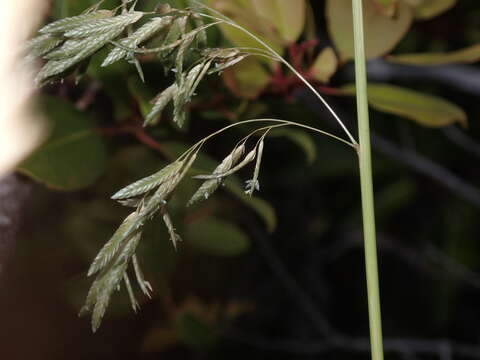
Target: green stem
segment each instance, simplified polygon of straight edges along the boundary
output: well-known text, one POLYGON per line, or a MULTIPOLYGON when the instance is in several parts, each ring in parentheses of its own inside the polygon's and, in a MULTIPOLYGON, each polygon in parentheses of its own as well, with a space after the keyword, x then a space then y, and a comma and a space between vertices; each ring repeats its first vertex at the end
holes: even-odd
POLYGON ((381 314, 378 273, 376 238, 373 189, 371 155, 368 105, 367 90, 367 78, 366 74, 362 0, 352 0, 354 29, 355 59, 356 87, 358 120, 359 138, 359 147, 358 151, 359 159, 362 200, 362 207, 364 234, 364 239, 368 300, 369 318, 372 360, 383 360, 383 348, 381 314))

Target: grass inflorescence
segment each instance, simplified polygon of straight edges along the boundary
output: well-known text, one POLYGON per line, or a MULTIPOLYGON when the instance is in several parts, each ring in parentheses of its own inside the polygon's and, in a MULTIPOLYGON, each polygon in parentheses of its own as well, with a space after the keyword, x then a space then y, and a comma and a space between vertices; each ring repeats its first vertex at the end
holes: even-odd
POLYGON ((42 85, 62 78, 78 68, 93 55, 103 48, 109 47, 110 51, 102 63, 103 68, 121 60, 134 64, 143 80, 143 73, 138 56, 142 54, 154 54, 161 59, 166 73, 175 72, 175 81, 152 100, 153 107, 144 120, 144 126, 154 126, 168 104, 173 102, 173 120, 179 128, 183 126, 188 112, 188 106, 200 83, 206 76, 219 73, 250 56, 261 56, 278 61, 293 71, 326 106, 345 132, 347 140, 313 127, 291 121, 275 119, 252 119, 231 124, 200 140, 177 159, 159 171, 129 185, 115 193, 111 198, 133 210, 96 256, 88 272, 89 277, 96 275, 80 314, 92 312, 92 330, 97 330, 106 311, 112 294, 124 283, 135 311, 139 308, 127 271, 132 265, 138 285, 146 296, 150 296, 152 288, 144 278, 136 255, 136 250, 141 239, 144 224, 157 214, 161 215, 174 247, 181 238, 176 232, 168 212, 168 203, 180 183, 189 172, 204 144, 228 129, 246 124, 259 125, 256 129, 239 141, 211 173, 194 176, 203 181, 186 206, 208 199, 228 177, 246 166, 254 165, 252 178, 246 182, 246 192, 249 196, 260 189, 259 177, 266 138, 271 130, 278 127, 297 126, 333 138, 357 150, 358 144, 342 122, 317 91, 283 58, 257 36, 216 11, 197 3, 186 9, 174 9, 167 5, 160 5, 155 12, 135 11, 135 3, 128 8, 130 1, 125 1, 123 5, 113 10, 99 9, 100 3, 80 15, 56 21, 39 30, 39 35, 28 43, 28 61, 39 58, 46 62, 36 77, 37 84, 42 85), (258 42, 260 48, 207 48, 207 29, 220 24, 228 25, 239 29, 258 42), (143 45, 154 37, 160 45, 154 48, 148 48, 143 45), (250 141, 255 133, 260 135, 256 142, 250 141), (141 26, 134 28, 141 20, 145 20, 141 26))

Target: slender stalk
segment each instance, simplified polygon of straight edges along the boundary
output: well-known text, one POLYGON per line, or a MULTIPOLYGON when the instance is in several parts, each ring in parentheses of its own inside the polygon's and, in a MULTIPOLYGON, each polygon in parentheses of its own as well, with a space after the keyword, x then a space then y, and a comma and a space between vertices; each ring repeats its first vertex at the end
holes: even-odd
MULTIPOLYGON (((205 142, 231 128, 251 123, 269 122, 279 124, 266 127, 287 126, 294 126, 306 129, 326 136, 336 140, 357 150, 357 144, 350 143, 348 140, 343 139, 325 131, 303 124, 285 120, 266 118, 256 119, 246 120, 234 123, 220 129, 202 139, 193 145, 180 156, 177 160, 180 160, 188 156, 193 152, 199 149, 205 142)), ((256 129, 254 132, 261 130, 262 129, 256 129)))
POLYGON ((368 106, 367 91, 367 78, 366 74, 362 0, 352 0, 354 29, 355 59, 356 86, 359 140, 359 147, 358 151, 359 159, 362 202, 362 207, 364 234, 364 241, 367 284, 369 317, 370 333, 372 357, 373 360, 383 360, 383 347, 378 272, 374 205, 372 171, 368 106))
MULTIPOLYGON (((336 113, 333 109, 314 87, 306 80, 304 76, 300 73, 285 59, 279 54, 270 46, 264 41, 254 34, 248 30, 234 22, 234 21, 223 15, 222 14, 223 19, 213 16, 207 14, 199 13, 199 15, 208 18, 215 20, 220 21, 243 32, 253 39, 261 45, 267 50, 277 59, 282 63, 304 83, 312 92, 323 104, 331 114, 340 126, 348 137, 351 142, 356 145, 357 143, 352 135, 336 113)), ((211 8, 203 4, 201 5, 212 12, 219 13, 211 8)))

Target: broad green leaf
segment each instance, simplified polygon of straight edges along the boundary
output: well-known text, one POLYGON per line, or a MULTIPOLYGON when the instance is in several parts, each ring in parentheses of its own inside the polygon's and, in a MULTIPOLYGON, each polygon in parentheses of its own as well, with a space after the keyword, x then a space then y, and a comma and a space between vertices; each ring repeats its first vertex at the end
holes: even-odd
POLYGON ((41 102, 46 116, 51 120, 53 129, 48 141, 19 166, 19 170, 36 180, 45 184, 51 188, 67 191, 77 190, 91 185, 104 171, 106 160, 106 148, 99 134, 94 127, 94 125, 87 115, 76 110, 71 104, 52 97, 44 97, 41 102))
POLYGON ((308 163, 311 164, 315 161, 316 155, 316 146, 314 141, 310 134, 303 130, 290 128, 281 128, 271 132, 271 136, 277 136, 284 137, 299 146, 304 152, 308 163))
POLYGON ((473 63, 480 60, 480 44, 476 44, 469 47, 451 52, 443 53, 406 54, 397 55, 388 57, 388 60, 392 62, 411 65, 425 66, 440 65, 455 63, 473 63))
MULTIPOLYGON (((422 125, 430 127, 439 127, 458 122, 465 126, 467 125, 467 117, 464 111, 456 105, 442 98, 435 96, 396 86, 383 84, 370 84, 368 87, 368 97, 370 105, 377 110, 394 114, 413 120, 422 125)), ((341 89, 348 95, 355 95, 355 85, 347 85, 341 89)))
POLYGON ((397 3, 398 0, 375 0, 379 5, 386 6, 384 7, 390 6, 396 3, 397 3))
POLYGON ((209 218, 199 221, 193 223, 188 226, 186 232, 186 238, 191 246, 203 252, 211 255, 227 257, 243 255, 250 247, 250 242, 248 237, 241 229, 234 225, 225 221, 209 217, 209 218))
MULTIPOLYGON (((413 18, 411 6, 399 1, 396 15, 392 17, 384 15, 377 7, 373 0, 364 0, 364 18, 366 55, 369 60, 385 54, 392 50, 403 37, 409 29, 413 18)), ((328 23, 328 30, 336 48, 341 56, 342 60, 352 59, 354 56, 353 35, 352 4, 351 0, 327 0, 326 7, 326 15, 328 23)))
POLYGON ((414 7, 414 14, 417 19, 422 19, 426 20, 437 16, 453 7, 456 4, 457 0, 403 0, 408 3, 414 7))
POLYGON ((314 78, 322 83, 329 83, 330 79, 335 73, 337 69, 338 65, 338 61, 334 51, 331 47, 326 47, 318 56, 315 61, 310 70, 314 78))
MULTIPOLYGON (((275 24, 268 21, 253 8, 248 0, 211 0, 207 2, 216 10, 229 17, 249 31, 257 35, 271 46, 278 52, 283 52, 282 44, 286 41, 279 34, 275 24)), ((227 25, 220 25, 221 30, 227 38, 236 46, 253 47, 261 47, 259 43, 241 30, 227 25)))
POLYGON ((236 96, 249 99, 255 99, 265 87, 266 87, 270 80, 270 75, 258 60, 252 57, 249 57, 232 67, 227 69, 223 74, 223 78, 227 86, 236 96))
POLYGON ((284 40, 288 43, 292 43, 298 40, 304 29, 306 16, 306 5, 305 0, 250 0, 251 8, 259 15, 270 22, 270 24, 274 25, 282 38, 284 40))
MULTIPOLYGON (((308 41, 317 39, 317 25, 316 23, 314 11, 312 7, 311 2, 307 2, 306 5, 306 13, 304 31, 304 35, 305 41, 308 41)), ((310 49, 309 48, 308 52, 310 55, 313 50, 314 49, 310 49)))
POLYGON ((382 12, 385 16, 392 17, 396 14, 396 11, 398 7, 398 1, 400 0, 374 0, 375 5, 377 6, 378 10, 382 12))

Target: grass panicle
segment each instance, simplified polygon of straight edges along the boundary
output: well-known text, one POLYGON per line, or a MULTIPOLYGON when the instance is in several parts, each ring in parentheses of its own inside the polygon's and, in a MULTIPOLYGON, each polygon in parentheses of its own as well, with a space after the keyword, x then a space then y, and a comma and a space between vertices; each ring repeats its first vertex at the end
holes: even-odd
POLYGON ((144 122, 144 126, 156 124, 169 103, 173 103, 173 121, 180 127, 184 125, 188 112, 188 106, 205 76, 221 72, 250 56, 268 57, 285 65, 319 98, 338 122, 348 138, 347 140, 317 128, 294 122, 276 119, 251 119, 228 125, 198 141, 175 161, 157 172, 125 187, 111 197, 123 205, 134 208, 133 212, 126 218, 95 258, 88 272, 89 276, 96 275, 86 298, 81 314, 92 312, 92 328, 95 332, 100 325, 112 295, 124 283, 135 312, 139 307, 133 287, 127 274, 129 264, 133 266, 138 286, 145 296, 150 297, 153 290, 150 284, 144 277, 136 257, 136 250, 141 239, 143 226, 158 213, 162 216, 172 244, 176 248, 180 238, 168 213, 168 202, 183 179, 190 172, 199 152, 205 143, 231 128, 248 124, 259 126, 237 143, 233 149, 210 174, 193 176, 204 181, 188 201, 187 206, 209 198, 219 187, 225 179, 255 161, 253 176, 247 183, 245 192, 250 195, 259 188, 259 178, 265 139, 271 129, 281 126, 299 127, 332 138, 357 150, 358 146, 356 141, 334 111, 312 85, 289 63, 257 36, 221 14, 193 0, 189 9, 176 9, 161 3, 153 14, 133 10, 137 1, 128 0, 114 10, 99 10, 100 2, 83 14, 57 21, 42 28, 39 35, 27 44, 28 58, 40 58, 46 61, 36 78, 37 84, 41 85, 64 77, 68 71, 77 67, 106 46, 111 49, 102 64, 103 68, 121 60, 125 60, 135 65, 143 81, 140 59, 136 55, 153 54, 161 62, 167 74, 175 73, 175 81, 152 100, 153 106, 144 122), (207 29, 220 24, 239 30, 258 43, 259 48, 208 48, 207 41, 207 29), (253 149, 246 153, 246 143, 248 139, 262 134, 253 149), (153 39, 161 46, 147 49, 144 44, 153 39), (136 24, 147 15, 150 19, 136 29, 136 24))

